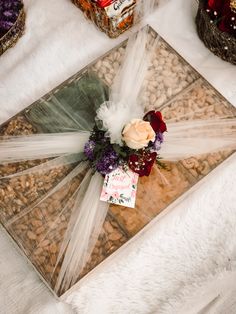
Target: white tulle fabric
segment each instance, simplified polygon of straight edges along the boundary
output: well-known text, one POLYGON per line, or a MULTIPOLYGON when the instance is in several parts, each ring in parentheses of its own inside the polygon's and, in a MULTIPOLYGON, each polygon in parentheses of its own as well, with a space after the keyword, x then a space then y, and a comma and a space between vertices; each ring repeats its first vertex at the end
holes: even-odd
POLYGON ((136 7, 135 14, 135 18, 138 19, 141 17, 147 16, 148 15, 152 13, 156 5, 158 5, 159 1, 159 0, 141 0, 137 2, 136 7))
POLYGON ((81 273, 89 258, 95 245, 101 230, 108 211, 109 206, 108 203, 100 201, 100 196, 103 183, 103 179, 101 175, 97 173, 91 176, 91 170, 89 170, 86 175, 77 193, 74 208, 64 240, 60 250, 58 262, 65 252, 66 252, 56 286, 57 292, 63 285, 63 289, 67 289, 77 281, 79 273, 81 273))
MULTIPOLYGON (((73 205, 70 221, 60 249, 55 268, 61 262, 61 268, 57 280, 55 290, 59 291, 67 289, 77 281, 93 250, 108 211, 108 204, 100 201, 100 195, 103 182, 102 176, 97 173, 93 173, 86 162, 81 161, 81 154, 85 144, 89 137, 89 132, 77 130, 77 132, 50 134, 44 134, 14 137, 5 137, 0 140, 0 163, 15 162, 56 157, 51 160, 46 160, 43 164, 23 171, 19 173, 9 175, 8 177, 49 170, 57 167, 75 163, 78 163, 70 172, 37 203, 25 210, 23 214, 27 213, 64 186, 68 184, 77 176, 83 172, 84 178, 75 191, 72 197, 73 205)), ((147 51, 148 35, 146 28, 129 40, 121 69, 116 78, 110 92, 110 99, 101 105, 97 112, 97 119, 102 121, 103 126, 111 138, 112 143, 121 144, 121 129, 133 118, 142 118, 145 110, 140 100, 140 94, 152 55, 158 44, 158 38, 147 51)), ((160 152, 160 156, 167 160, 177 160, 199 154, 207 153, 217 150, 228 148, 236 148, 236 119, 221 119, 215 120, 172 122, 167 123, 168 131, 165 135, 165 141, 160 152)), ((58 212, 59 217, 71 204, 70 199, 58 212)), ((17 216, 8 221, 9 226, 21 216, 17 216)), ((147 1, 143 1, 142 6, 147 7, 147 1)))
POLYGON ((149 38, 147 33, 148 29, 145 29, 136 36, 132 37, 129 41, 127 46, 123 64, 114 81, 110 95, 110 101, 104 102, 97 111, 97 119, 102 121, 104 129, 107 130, 107 134, 111 139, 111 143, 116 143, 122 146, 121 136, 122 130, 127 123, 136 118, 143 118, 145 109, 139 99, 139 95, 142 88, 145 75, 150 64, 152 54, 158 43, 158 38, 154 43, 152 49, 147 52, 147 47, 149 38))
POLYGON ((25 136, 20 136, 4 138, 1 142, 0 147, 0 163, 18 162, 26 160, 33 160, 38 159, 49 158, 63 155, 68 154, 76 154, 82 152, 85 144, 88 140, 91 133, 81 131, 79 132, 64 133, 50 134, 37 134, 25 136))
MULTIPOLYGON (((58 263, 64 254, 63 262, 57 282, 56 290, 69 288, 76 280, 86 264, 97 240, 109 208, 108 204, 100 201, 100 197, 103 181, 102 176, 96 173, 91 179, 89 184, 84 190, 84 182, 80 188, 86 192, 81 192, 76 201, 75 209, 68 227, 66 235, 62 245, 58 259, 58 263)), ((142 118, 144 114, 144 108, 138 100, 143 83, 152 55, 157 43, 153 44, 153 49, 146 53, 148 38, 147 28, 130 39, 127 46, 123 64, 120 71, 117 75, 110 93, 110 100, 103 103, 97 111, 97 119, 102 121, 104 129, 106 129, 108 134, 111 138, 111 142, 121 144, 121 133, 123 126, 133 118, 138 117, 142 118)))
POLYGON ((230 149, 234 150, 236 147, 236 118, 230 118, 228 119, 200 120, 190 120, 182 122, 168 123, 168 132, 164 136, 165 139, 162 145, 160 154, 163 159, 171 161, 175 161, 198 155, 214 152, 224 149, 230 149))

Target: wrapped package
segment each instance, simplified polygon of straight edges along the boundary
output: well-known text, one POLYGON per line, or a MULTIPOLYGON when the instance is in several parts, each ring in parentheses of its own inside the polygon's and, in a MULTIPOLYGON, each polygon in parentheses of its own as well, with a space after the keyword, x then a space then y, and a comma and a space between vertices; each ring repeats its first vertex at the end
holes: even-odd
POLYGON ((135 235, 153 219, 235 151, 236 141, 236 110, 220 95, 165 42, 150 27, 146 27, 116 48, 75 75, 51 92, 8 121, 0 128, 0 220, 4 227, 41 275, 44 280, 55 293, 60 296, 74 286, 83 277, 135 235))
POLYGON ((130 28, 134 24, 138 21, 145 15, 151 13, 154 8, 158 4, 158 0, 147 0, 149 1, 141 0, 71 0, 77 6, 84 12, 85 16, 92 20, 99 29, 104 32, 110 37, 113 38, 118 37, 122 33, 130 28))

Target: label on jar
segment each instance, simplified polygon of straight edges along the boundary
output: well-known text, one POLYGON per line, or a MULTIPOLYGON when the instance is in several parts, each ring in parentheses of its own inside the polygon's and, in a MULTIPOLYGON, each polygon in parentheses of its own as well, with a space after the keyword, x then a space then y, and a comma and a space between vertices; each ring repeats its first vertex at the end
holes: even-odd
POLYGON ((117 169, 113 171, 105 177, 102 191, 100 199, 102 201, 122 206, 134 208, 136 199, 137 186, 139 175, 135 173, 131 170, 125 170, 119 166, 117 169))
POLYGON ((136 1, 134 0, 117 0, 110 4, 109 6, 105 7, 106 12, 109 17, 112 17, 121 15, 124 10, 132 5, 136 3, 136 1))

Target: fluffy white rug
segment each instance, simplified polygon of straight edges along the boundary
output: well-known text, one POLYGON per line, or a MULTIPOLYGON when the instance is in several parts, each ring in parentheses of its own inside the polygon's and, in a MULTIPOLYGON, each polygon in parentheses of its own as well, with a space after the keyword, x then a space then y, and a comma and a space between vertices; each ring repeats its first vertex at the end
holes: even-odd
MULTIPOLYGON (((124 248, 120 254, 106 262, 78 285, 75 291, 65 296, 64 301, 72 304, 76 312, 83 314, 126 314, 138 313, 143 314, 154 313, 161 314, 236 313, 235 283, 236 242, 235 238, 236 212, 236 187, 236 156, 220 167, 194 192, 185 199, 173 210, 156 223, 140 237, 124 248)), ((0 122, 2 122, 47 92, 123 39, 127 34, 116 40, 110 40, 85 20, 79 10, 73 6, 69 0, 25 0, 27 15, 27 26, 25 35, 14 48, 5 53, 0 59, 0 122)), ((236 105, 236 87, 235 80, 236 68, 211 55, 197 38, 194 27, 195 1, 175 0, 165 3, 150 19, 151 25, 155 28, 229 99, 236 105)), ((15 249, 2 230, 0 230, 0 314, 7 314, 49 314, 72 313, 71 307, 54 299, 32 269, 15 249)))
MULTIPOLYGON (((235 237, 235 227, 236 219, 235 206, 236 196, 233 192, 236 175, 234 170, 236 166, 236 156, 227 165, 219 168, 195 192, 190 195, 171 212, 157 223, 141 237, 128 246, 119 257, 101 267, 100 271, 95 273, 75 292, 66 299, 77 306, 79 313, 162 313, 195 314, 216 297, 230 291, 220 284, 227 272, 233 270, 236 256, 235 237), (213 283, 219 281, 219 285, 213 283)), ((229 284, 231 289, 235 280, 229 284)))

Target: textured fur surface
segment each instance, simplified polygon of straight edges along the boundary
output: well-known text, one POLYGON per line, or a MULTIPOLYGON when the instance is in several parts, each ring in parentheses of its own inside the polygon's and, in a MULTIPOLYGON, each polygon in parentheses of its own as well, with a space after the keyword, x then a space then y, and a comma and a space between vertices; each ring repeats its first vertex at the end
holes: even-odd
MULTIPOLYGON (((235 237, 235 224, 236 220, 235 207, 236 195, 231 191, 235 189, 231 179, 236 180, 235 172, 236 158, 214 172, 208 179, 166 216, 153 226, 141 237, 128 246, 119 257, 104 265, 98 273, 94 273, 77 291, 68 296, 68 301, 77 305, 79 312, 86 308, 85 313, 164 313, 195 314, 216 297, 230 291, 222 286, 219 278, 219 285, 211 282, 217 282, 220 274, 224 277, 226 271, 234 271, 234 263, 236 256, 235 242, 231 240, 235 237), (117 300, 115 304, 110 300, 117 300)), ((234 280, 230 285, 231 290, 235 282, 234 280)))
MULTIPOLYGON (((213 173, 191 194, 174 209, 160 220, 154 223, 145 233, 123 249, 121 253, 106 262, 63 299, 72 304, 75 312, 82 314, 147 314, 151 313, 164 314, 219 314, 223 313, 232 314, 236 312, 235 286, 236 236, 236 191, 235 187, 236 177, 236 156, 213 173)), ((0 123, 31 103, 76 72, 92 60, 120 42, 127 34, 116 40, 109 40, 106 36, 95 29, 93 25, 85 20, 79 10, 68 0, 25 0, 27 15, 26 33, 15 47, 0 57, 0 123)), ((229 99, 236 105, 236 91, 235 86, 236 68, 218 59, 205 49, 196 36, 193 18, 196 10, 195 1, 173 0, 163 5, 150 19, 151 25, 202 73, 229 99)), ((68 314, 73 312, 71 307, 55 299, 40 280, 32 268, 13 246, 4 232, 0 229, 0 314, 68 314)))

